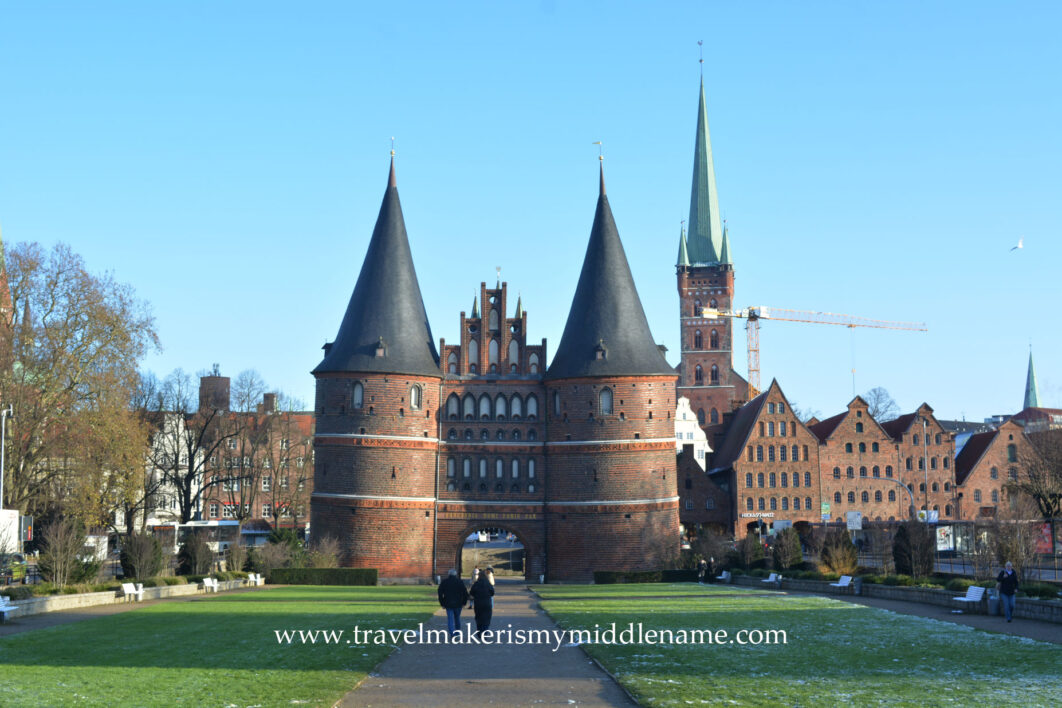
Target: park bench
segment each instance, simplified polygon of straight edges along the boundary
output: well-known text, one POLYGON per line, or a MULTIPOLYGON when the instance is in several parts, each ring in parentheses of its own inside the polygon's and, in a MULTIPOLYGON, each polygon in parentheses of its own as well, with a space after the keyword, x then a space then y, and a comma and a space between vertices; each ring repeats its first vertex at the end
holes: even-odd
POLYGON ((255 573, 250 573, 247 579, 247 583, 252 586, 260 586, 264 585, 264 578, 261 574, 255 573))
POLYGON ((128 601, 143 601, 143 584, 137 583, 138 584, 131 583, 122 583, 120 589, 120 597, 124 597, 128 601))
POLYGON ((780 584, 782 580, 782 575, 772 572, 767 578, 761 580, 761 582, 775 584, 780 584))
POLYGON ((985 593, 985 588, 980 586, 970 586, 967 590, 966 596, 952 598, 957 602, 961 603, 966 607, 976 607, 983 601, 985 593))
POLYGON ((837 583, 830 583, 830 586, 836 588, 843 589, 852 587, 852 577, 847 575, 842 575, 837 583))
POLYGON ((219 590, 219 581, 215 578, 210 577, 202 579, 202 585, 205 592, 212 592, 217 593, 219 590))
POLYGON ((723 571, 720 575, 716 576, 716 580, 722 583, 730 583, 731 579, 731 573, 728 571, 723 571))
POLYGON ((8 596, 0 596, 0 621, 5 622, 10 614, 12 614, 19 606, 12 604, 8 596))

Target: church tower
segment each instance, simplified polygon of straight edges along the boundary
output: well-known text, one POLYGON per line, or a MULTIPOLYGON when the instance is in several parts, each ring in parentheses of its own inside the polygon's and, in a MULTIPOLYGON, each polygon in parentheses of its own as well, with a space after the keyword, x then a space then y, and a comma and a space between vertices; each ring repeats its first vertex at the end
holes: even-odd
POLYGON ((677 282, 680 301, 680 339, 681 361, 679 367, 678 395, 687 397, 701 425, 710 431, 723 422, 723 416, 749 399, 748 382, 733 369, 733 320, 727 317, 717 318, 702 317, 702 309, 728 311, 733 308, 734 284, 734 268, 727 229, 721 222, 708 123, 703 78, 700 87, 688 231, 680 232, 677 266, 677 282))
POLYGON ((590 581, 595 570, 634 571, 662 568, 677 552, 679 525, 673 412, 676 408, 675 373, 652 337, 606 195, 602 169, 599 196, 589 242, 570 312, 556 353, 546 374, 548 476, 546 491, 547 578, 552 581, 590 581))
POLYGON ((1032 353, 1030 348, 1029 360, 1027 374, 1027 379, 1023 404, 1023 409, 1036 408, 1040 407, 1037 382, 1033 362, 1032 353))
POLYGON ((312 372, 316 379, 314 491, 311 502, 311 527, 314 538, 332 536, 340 540, 342 565, 379 569, 380 577, 394 579, 427 579, 432 573, 436 457, 438 448, 436 416, 442 376, 411 255, 396 184, 393 152, 389 180, 364 262, 335 341, 324 346, 324 359, 312 372))

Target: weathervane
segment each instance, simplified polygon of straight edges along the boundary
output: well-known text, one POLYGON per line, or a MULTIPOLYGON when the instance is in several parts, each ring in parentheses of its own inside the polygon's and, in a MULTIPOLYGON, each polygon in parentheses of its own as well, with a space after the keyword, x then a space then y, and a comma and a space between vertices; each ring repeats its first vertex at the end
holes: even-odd
POLYGON ((699 48, 699 62, 702 75, 703 75, 703 40, 698 40, 697 44, 699 48))
POLYGON ((395 139, 393 135, 391 138, 391 149, 390 153, 391 157, 395 157, 394 143, 395 139))
POLYGON ((599 161, 603 161, 603 142, 601 141, 596 141, 591 144, 593 144, 599 146, 599 161))

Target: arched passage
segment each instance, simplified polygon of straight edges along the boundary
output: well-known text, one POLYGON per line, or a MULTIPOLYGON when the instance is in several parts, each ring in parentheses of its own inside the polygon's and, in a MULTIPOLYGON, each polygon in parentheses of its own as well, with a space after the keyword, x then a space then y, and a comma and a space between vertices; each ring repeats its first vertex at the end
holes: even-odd
POLYGON ((463 520, 459 523, 446 524, 441 517, 438 541, 438 560, 437 575, 445 575, 450 568, 456 568, 461 576, 467 581, 478 561, 481 569, 491 564, 495 569, 495 577, 521 577, 526 580, 536 582, 541 574, 545 573, 544 545, 541 521, 515 522, 505 519, 492 518, 489 513, 481 519, 463 520), (469 536, 486 530, 488 540, 469 542, 469 536), (511 533, 514 542, 506 540, 511 533))

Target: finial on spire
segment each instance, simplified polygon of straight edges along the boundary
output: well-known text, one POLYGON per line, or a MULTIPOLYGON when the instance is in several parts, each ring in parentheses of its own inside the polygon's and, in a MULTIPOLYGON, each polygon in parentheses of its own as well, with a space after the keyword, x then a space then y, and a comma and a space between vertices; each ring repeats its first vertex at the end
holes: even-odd
POLYGON ((501 286, 500 274, 502 269, 501 266, 496 266, 496 271, 497 279, 496 288, 500 288, 501 286))
POLYGON ((699 60, 700 70, 703 78, 703 40, 698 40, 697 44, 699 48, 699 60))
POLYGON ((599 146, 600 181, 600 187, 599 192, 600 196, 604 196, 606 194, 603 170, 603 141, 596 141, 591 144, 599 146))
POLYGON ((395 136, 391 136, 391 148, 390 153, 391 161, 388 187, 397 187, 395 172, 394 161, 395 154, 394 145, 395 136))

